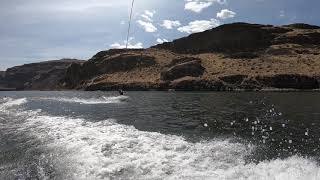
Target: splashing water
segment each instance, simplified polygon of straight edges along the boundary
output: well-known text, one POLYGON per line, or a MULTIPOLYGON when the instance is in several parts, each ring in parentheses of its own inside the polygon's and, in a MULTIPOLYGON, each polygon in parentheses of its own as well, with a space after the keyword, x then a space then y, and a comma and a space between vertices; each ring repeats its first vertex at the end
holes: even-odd
MULTIPOLYGON (((10 124, 0 122, 2 129, 20 138, 26 138, 31 144, 30 148, 21 142, 17 144, 23 148, 23 153, 34 152, 40 156, 27 156, 36 167, 34 171, 29 169, 23 175, 16 171, 17 177, 25 178, 32 177, 43 179, 180 179, 286 179, 320 179, 320 168, 315 160, 304 156, 294 155, 288 157, 263 160, 257 162, 255 153, 260 148, 267 147, 272 142, 279 141, 277 134, 285 130, 291 135, 290 128, 295 126, 288 121, 282 121, 272 122, 272 118, 268 122, 263 116, 253 117, 245 115, 238 119, 227 121, 227 128, 233 128, 235 136, 241 135, 244 126, 248 126, 248 133, 252 133, 262 141, 260 147, 256 144, 228 137, 224 138, 218 137, 191 141, 181 135, 173 135, 154 132, 142 131, 132 126, 117 123, 117 118, 113 118, 95 122, 91 121, 90 116, 64 116, 60 114, 53 115, 45 111, 37 110, 37 107, 49 100, 67 103, 94 104, 109 100, 119 104, 119 100, 110 97, 92 98, 69 98, 61 97, 46 99, 40 103, 35 99, 36 105, 31 106, 33 99, 25 98, 14 99, 10 98, 0 100, 0 108, 9 112, 0 114, 10 119, 10 124), (282 129, 283 122, 287 125, 282 129), (36 176, 31 175, 38 172, 36 176)), ((299 137, 312 138, 315 131, 309 127, 304 127, 299 137), (304 136, 307 131, 309 136, 304 136)), ((198 124, 203 129, 210 131, 207 127, 214 128, 214 124, 208 118, 198 124)), ((280 144, 290 144, 291 148, 296 148, 297 138, 292 139, 283 139, 280 144)), ((9 168, 0 164, 0 169, 5 170, 9 168)), ((0 175, 3 179, 6 175, 0 175)), ((274 108, 273 112, 278 109, 274 108)))
POLYGON ((12 98, 3 98, 2 101, 4 103, 0 104, 0 109, 5 109, 10 108, 15 106, 19 106, 23 104, 27 103, 27 99, 25 98, 14 99, 12 98))
POLYGON ((60 97, 56 98, 43 98, 44 100, 48 100, 64 102, 72 103, 89 104, 107 104, 120 103, 125 102, 129 100, 129 97, 127 96, 119 96, 107 97, 103 96, 99 98, 91 98, 87 99, 74 97, 75 98, 64 98, 60 97))

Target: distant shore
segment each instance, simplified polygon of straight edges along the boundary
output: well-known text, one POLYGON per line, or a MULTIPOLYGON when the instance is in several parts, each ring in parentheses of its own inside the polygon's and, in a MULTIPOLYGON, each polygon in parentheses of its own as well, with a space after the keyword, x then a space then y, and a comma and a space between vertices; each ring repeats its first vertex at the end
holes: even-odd
POLYGON ((16 88, 6 88, 0 87, 0 91, 17 91, 16 88))
MULTIPOLYGON (((197 90, 193 90, 173 89, 124 89, 124 91, 131 92, 141 92, 145 91, 145 92, 149 91, 172 92, 231 92, 229 93, 236 92, 238 93, 245 92, 243 93, 252 92, 262 93, 267 92, 320 92, 320 89, 311 89, 307 90, 297 89, 287 89, 267 88, 263 88, 265 89, 255 90, 248 90, 240 89, 219 91, 215 90, 209 90, 205 89, 197 90)), ((92 92, 94 91, 79 90, 70 89, 66 89, 42 90, 18 90, 10 88, 0 88, 0 91, 3 92, 13 92, 11 91, 20 92, 28 92, 28 91, 32 92, 41 91, 48 92, 52 91, 53 92, 72 91, 92 92)), ((112 90, 95 90, 95 91, 110 92, 115 91, 119 91, 116 89, 112 90)))

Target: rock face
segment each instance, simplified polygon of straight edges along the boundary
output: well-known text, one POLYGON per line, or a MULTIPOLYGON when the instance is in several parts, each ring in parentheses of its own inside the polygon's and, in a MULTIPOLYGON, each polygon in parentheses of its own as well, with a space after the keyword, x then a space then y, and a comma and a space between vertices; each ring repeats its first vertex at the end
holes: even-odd
POLYGON ((156 65, 156 60, 155 62, 154 57, 141 54, 136 50, 130 50, 139 53, 126 52, 122 50, 112 50, 100 52, 88 61, 82 64, 72 64, 68 69, 65 77, 63 80, 68 87, 74 88, 80 84, 81 82, 100 75, 107 74, 130 71, 135 69, 140 68, 148 67, 156 65))
POLYGON ((252 24, 242 23, 235 23, 224 25, 201 33, 191 34, 190 36, 155 46, 156 48, 167 49, 180 53, 189 53, 194 54, 206 52, 222 52, 229 53, 244 52, 255 51, 266 48, 271 45, 273 41, 279 33, 285 33, 291 30, 289 29, 280 27, 276 27, 265 25, 252 24))
POLYGON ((195 60, 191 61, 175 65, 167 70, 162 72, 161 75, 161 80, 166 81, 170 81, 178 79, 184 77, 188 76, 193 77, 198 77, 202 75, 203 75, 205 68, 201 65, 201 61, 199 60, 195 60))
POLYGON ((275 39, 275 44, 283 44, 287 43, 303 45, 319 45, 320 43, 320 32, 310 32, 308 33, 302 33, 294 34, 284 35, 280 36, 275 39))
POLYGON ((49 61, 45 62, 28 64, 7 69, 7 70, 3 79, 5 82, 7 88, 14 88, 18 90, 34 90, 32 89, 41 90, 46 90, 59 89, 59 81, 63 78, 68 67, 70 65, 73 63, 82 63, 83 61, 76 60, 72 59, 63 59, 61 60, 49 61))
POLYGON ((320 29, 320 26, 311 25, 302 23, 297 23, 295 24, 286 25, 283 27, 286 27, 296 29, 320 29))
POLYGON ((232 75, 228 76, 224 76, 220 77, 221 80, 226 83, 231 84, 238 84, 238 85, 242 83, 244 80, 244 79, 248 77, 249 76, 243 75, 232 75))
POLYGON ((301 89, 316 89, 320 88, 319 85, 319 83, 316 77, 311 77, 302 75, 294 74, 287 74, 283 75, 281 74, 279 75, 270 76, 264 77, 258 77, 257 79, 263 86, 268 87, 280 88, 301 89))
POLYGON ((156 64, 156 63, 153 57, 149 56, 141 55, 124 54, 122 55, 115 56, 105 59, 99 63, 99 66, 101 66, 99 73, 103 74, 107 74, 117 72, 125 71, 129 71, 136 68, 141 68, 151 66, 156 64))
POLYGON ((224 91, 226 86, 224 85, 222 81, 209 81, 198 78, 186 77, 185 78, 181 78, 173 81, 168 85, 173 89, 180 90, 205 90, 220 91, 224 91))

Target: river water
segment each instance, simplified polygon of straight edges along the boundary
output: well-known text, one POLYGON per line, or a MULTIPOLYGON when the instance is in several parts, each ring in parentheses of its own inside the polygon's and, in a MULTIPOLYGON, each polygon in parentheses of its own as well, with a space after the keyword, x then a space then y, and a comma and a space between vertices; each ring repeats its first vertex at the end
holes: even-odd
POLYGON ((286 93, 264 92, 219 93, 211 92, 129 92, 124 96, 118 97, 116 92, 0 92, 0 179, 126 179, 202 179, 282 179, 295 180, 293 179, 320 179, 320 92, 298 92, 286 93))

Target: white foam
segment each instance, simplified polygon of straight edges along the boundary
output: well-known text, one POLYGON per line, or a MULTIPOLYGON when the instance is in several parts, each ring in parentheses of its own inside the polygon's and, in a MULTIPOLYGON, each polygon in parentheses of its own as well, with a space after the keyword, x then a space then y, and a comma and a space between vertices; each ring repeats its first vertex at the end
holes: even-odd
POLYGON ((65 117, 35 116, 28 119, 26 123, 22 127, 23 129, 30 128, 30 132, 42 139, 48 139, 46 146, 55 149, 63 148, 67 153, 61 155, 68 165, 74 167, 73 176, 79 179, 192 179, 272 179, 278 180, 287 179, 293 180, 298 179, 319 179, 320 175, 320 169, 314 161, 296 156, 283 160, 264 161, 258 164, 251 163, 245 164, 245 157, 251 153, 254 149, 252 146, 239 143, 235 143, 228 140, 221 140, 217 139, 195 143, 186 141, 183 137, 170 135, 166 135, 154 132, 148 132, 140 131, 131 126, 121 125, 112 120, 94 123, 79 119, 65 117))
POLYGON ((100 98, 88 98, 88 99, 73 97, 75 98, 66 98, 60 97, 44 98, 42 99, 49 100, 58 101, 72 103, 89 104, 107 104, 120 103, 128 100, 130 98, 127 96, 117 96, 107 97, 103 96, 100 98))
POLYGON ((2 99, 3 103, 1 104, 0 105, 0 109, 5 109, 16 106, 19 106, 23 104, 27 103, 27 99, 25 98, 14 99, 12 98, 4 98, 2 99))

